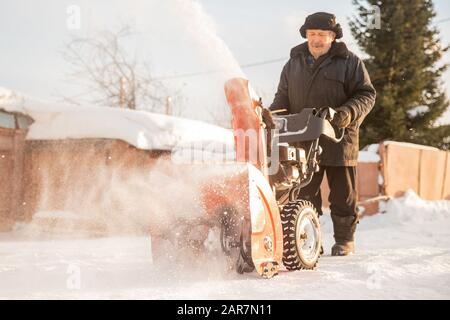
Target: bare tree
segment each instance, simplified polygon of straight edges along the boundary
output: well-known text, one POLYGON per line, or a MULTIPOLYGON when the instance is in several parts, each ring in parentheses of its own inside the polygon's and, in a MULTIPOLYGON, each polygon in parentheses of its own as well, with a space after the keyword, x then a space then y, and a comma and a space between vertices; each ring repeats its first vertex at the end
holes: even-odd
POLYGON ((62 53, 64 58, 71 66, 73 71, 70 75, 71 79, 87 89, 76 97, 63 97, 68 102, 79 104, 83 101, 105 106, 147 110, 157 112, 174 114, 174 103, 181 97, 179 92, 171 92, 159 81, 153 78, 147 66, 137 62, 136 55, 132 57, 127 53, 122 45, 123 41, 132 34, 129 26, 123 26, 116 32, 101 32, 98 36, 90 38, 73 38, 65 47, 62 53))

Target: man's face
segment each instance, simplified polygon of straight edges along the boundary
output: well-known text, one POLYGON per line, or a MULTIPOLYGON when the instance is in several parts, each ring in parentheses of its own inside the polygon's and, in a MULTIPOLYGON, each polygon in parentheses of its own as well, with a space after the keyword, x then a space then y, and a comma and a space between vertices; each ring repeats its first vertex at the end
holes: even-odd
POLYGON ((332 44, 335 39, 336 35, 333 31, 326 30, 312 29, 308 29, 306 33, 307 38, 308 42, 308 46, 311 53, 315 58, 317 58, 327 53, 330 49, 332 44))

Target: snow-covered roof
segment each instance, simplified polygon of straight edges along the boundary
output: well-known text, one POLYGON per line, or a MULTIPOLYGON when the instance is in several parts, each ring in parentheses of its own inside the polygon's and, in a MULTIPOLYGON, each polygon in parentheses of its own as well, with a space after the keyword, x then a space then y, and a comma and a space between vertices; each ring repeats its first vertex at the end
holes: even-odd
POLYGON ((99 138, 118 139, 123 140, 140 149, 172 150, 191 146, 208 146, 215 145, 232 150, 234 146, 234 140, 232 131, 213 125, 199 121, 135 110, 93 106, 80 106, 50 103, 30 98, 17 92, 0 87, 0 109, 10 112, 16 112, 28 115, 35 121, 29 128, 26 140, 47 140, 66 139, 99 138))

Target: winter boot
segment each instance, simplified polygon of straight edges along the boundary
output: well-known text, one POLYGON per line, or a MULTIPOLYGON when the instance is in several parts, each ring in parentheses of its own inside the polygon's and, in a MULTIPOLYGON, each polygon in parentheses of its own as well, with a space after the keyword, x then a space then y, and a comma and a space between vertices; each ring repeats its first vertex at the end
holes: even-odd
POLYGON ((349 241, 345 242, 341 242, 343 243, 336 242, 333 246, 331 250, 332 257, 333 256, 346 256, 350 254, 354 253, 354 241, 349 241))
POLYGON ((354 253, 355 249, 354 244, 354 236, 358 222, 358 218, 354 216, 342 217, 331 214, 334 230, 335 245, 333 245, 331 252, 332 256, 345 256, 354 253))

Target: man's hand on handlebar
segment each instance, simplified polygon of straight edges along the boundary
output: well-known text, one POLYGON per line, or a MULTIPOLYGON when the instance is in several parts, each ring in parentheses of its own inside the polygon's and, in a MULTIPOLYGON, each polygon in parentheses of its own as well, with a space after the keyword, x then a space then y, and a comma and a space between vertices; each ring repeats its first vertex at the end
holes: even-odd
POLYGON ((336 113, 333 118, 331 122, 333 125, 340 129, 347 128, 350 124, 352 120, 351 111, 348 107, 340 107, 335 109, 336 113))
POLYGON ((275 129, 276 127, 275 123, 273 119, 272 114, 270 110, 265 108, 262 108, 262 119, 267 129, 275 129))

